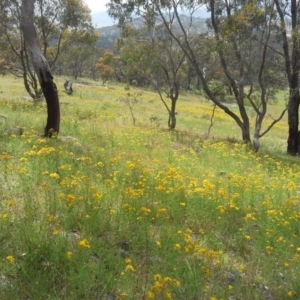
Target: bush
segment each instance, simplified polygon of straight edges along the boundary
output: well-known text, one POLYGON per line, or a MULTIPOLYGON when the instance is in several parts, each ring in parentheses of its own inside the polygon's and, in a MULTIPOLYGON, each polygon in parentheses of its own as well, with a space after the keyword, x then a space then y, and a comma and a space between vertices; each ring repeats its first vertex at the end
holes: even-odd
POLYGON ((217 80, 212 79, 212 80, 209 81, 208 86, 211 91, 216 97, 220 98, 220 100, 225 101, 226 101, 227 92, 226 87, 223 83, 217 80))

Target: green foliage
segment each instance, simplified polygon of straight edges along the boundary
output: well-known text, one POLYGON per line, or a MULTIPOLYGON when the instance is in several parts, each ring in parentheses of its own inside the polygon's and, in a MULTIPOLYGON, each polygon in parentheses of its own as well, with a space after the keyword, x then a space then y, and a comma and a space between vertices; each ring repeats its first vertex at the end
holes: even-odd
MULTIPOLYGON (((59 59, 63 53, 68 56, 67 52, 70 51, 69 55, 73 55, 73 62, 77 62, 75 69, 78 68, 78 64, 82 64, 84 59, 81 57, 87 55, 87 50, 85 46, 93 40, 96 42, 89 9, 81 0, 35 0, 34 23, 41 47, 41 51, 47 60, 51 68, 56 67, 61 73, 63 68, 62 63, 59 59), (81 45, 80 49, 77 47, 81 45)), ((23 35, 20 30, 21 6, 21 1, 0 1, 1 9, 0 17, 1 27, 0 41, 1 49, 0 67, 2 66, 8 72, 24 78, 24 84, 29 95, 38 102, 41 98, 42 92, 38 83, 38 77, 32 70, 32 64, 30 61, 30 56, 24 43, 23 35)))
POLYGON ((222 101, 224 101, 228 92, 227 93, 225 85, 221 82, 213 79, 209 81, 208 85, 212 93, 222 101))
MULTIPOLYGON (((130 1, 126 3, 121 3, 116 0, 111 0, 109 13, 123 24, 135 15, 140 16, 145 26, 144 31, 140 29, 129 31, 130 35, 126 35, 120 49, 132 59, 128 59, 131 70, 134 66, 139 70, 135 73, 142 73, 154 86, 158 86, 162 81, 156 63, 161 67, 166 75, 168 84, 172 81, 181 86, 190 87, 196 77, 200 82, 207 96, 215 105, 227 112, 240 128, 243 138, 247 142, 251 141, 251 131, 253 127, 255 148, 259 148, 259 140, 266 132, 261 130, 263 122, 266 118, 269 101, 268 97, 271 89, 286 86, 286 80, 283 69, 290 64, 288 45, 285 34, 280 37, 279 31, 285 33, 285 11, 279 12, 279 4, 275 5, 278 10, 274 9, 274 3, 257 1, 237 1, 233 6, 231 2, 221 1, 201 2, 211 12, 207 22, 207 29, 203 35, 197 27, 196 31, 193 25, 198 21, 194 14, 199 8, 200 3, 196 1, 170 1, 162 2, 152 1, 150 6, 146 1, 130 1), (257 117, 251 129, 249 122, 248 109, 245 108, 245 91, 249 86, 255 89, 257 96, 253 101, 248 97, 249 102, 257 117), (168 66, 174 66, 172 59, 180 57, 181 53, 184 67, 179 71, 177 67, 170 72, 174 77, 170 79, 167 70, 168 66), (237 103, 239 109, 238 113, 224 101, 237 103), (277 51, 279 43, 288 46, 277 51), (231 87, 229 96, 224 85, 231 87), (163 21, 156 26, 155 18, 163 21), (187 10, 187 16, 182 14, 181 10, 187 10), (145 60, 146 54, 150 49, 151 53, 145 60), (152 70, 150 60, 154 61, 152 70)), ((295 60, 292 66, 287 67, 286 73, 297 68, 295 60)), ((281 118, 280 115, 270 127, 271 127, 281 118)), ((297 127, 293 132, 296 138, 297 127)), ((294 6, 286 4, 288 9, 294 6)), ((298 143, 290 141, 294 146, 298 143)))
POLYGON ((103 82, 103 84, 107 81, 114 78, 118 73, 118 69, 120 68, 121 62, 120 58, 119 56, 115 56, 112 51, 108 50, 106 50, 99 58, 96 67, 100 74, 100 76, 103 82))
POLYGON ((96 48, 95 45, 100 36, 92 30, 82 29, 81 30, 77 29, 78 30, 68 30, 64 33, 63 46, 64 51, 64 55, 58 58, 57 64, 61 70, 65 75, 69 75, 75 78, 82 75, 85 72, 89 74, 94 72, 96 72, 96 62, 100 56, 101 50, 96 48))

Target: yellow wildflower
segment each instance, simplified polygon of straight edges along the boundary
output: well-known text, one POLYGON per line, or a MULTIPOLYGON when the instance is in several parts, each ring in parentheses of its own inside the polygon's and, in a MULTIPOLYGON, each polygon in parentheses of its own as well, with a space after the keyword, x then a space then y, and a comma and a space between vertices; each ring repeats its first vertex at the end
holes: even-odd
POLYGON ((13 207, 17 205, 16 201, 15 200, 11 200, 7 202, 7 206, 9 207, 13 207))
POLYGON ((6 256, 6 261, 13 264, 15 263, 15 260, 13 256, 9 255, 10 256, 6 256))
POLYGON ((135 272, 135 270, 133 266, 129 264, 129 265, 126 266, 125 271, 135 272))
POLYGON ((290 291, 286 294, 290 297, 292 297, 294 294, 294 292, 292 291, 290 291))
POLYGON ((127 168, 130 168, 128 169, 133 170, 137 168, 137 164, 133 162, 129 161, 127 161, 126 166, 127 164, 127 168))
POLYGON ((177 250, 181 249, 181 245, 177 243, 178 244, 175 244, 173 248, 175 249, 173 250, 177 250))
POLYGON ((131 264, 132 262, 133 261, 129 258, 126 258, 125 261, 126 264, 131 264))
POLYGON ((81 247, 86 248, 90 248, 91 247, 89 241, 86 239, 82 239, 82 240, 78 242, 78 245, 81 247))
POLYGON ((7 219, 8 218, 8 214, 6 213, 4 214, 2 214, 1 217, 3 219, 7 219))
POLYGON ((53 215, 48 214, 47 218, 48 220, 48 222, 53 222, 57 217, 53 215))
POLYGON ((59 179, 60 176, 56 173, 54 172, 55 173, 51 173, 49 174, 50 178, 57 179, 59 179))
POLYGON ((63 164, 65 165, 61 165, 59 168, 62 170, 66 170, 70 171, 72 167, 70 164, 63 164))
POLYGON ((162 280, 162 276, 159 274, 155 274, 154 276, 154 280, 158 281, 162 280))
POLYGON ((148 291, 147 294, 147 298, 152 299, 156 298, 155 297, 155 295, 152 291, 148 291))
POLYGON ((27 173, 26 172, 26 168, 22 167, 20 168, 18 168, 18 172, 21 174, 27 173))
POLYGON ((58 229, 54 229, 52 233, 54 235, 58 235, 59 234, 59 230, 58 229))
POLYGON ((68 194, 66 200, 69 205, 70 206, 74 204, 75 200, 75 195, 71 194, 68 194))
POLYGON ((100 161, 96 164, 96 166, 101 167, 105 166, 104 165, 104 163, 100 161))
POLYGON ((151 213, 151 209, 150 209, 146 207, 141 207, 140 211, 142 211, 140 212, 144 214, 145 215, 149 215, 147 214, 151 213))

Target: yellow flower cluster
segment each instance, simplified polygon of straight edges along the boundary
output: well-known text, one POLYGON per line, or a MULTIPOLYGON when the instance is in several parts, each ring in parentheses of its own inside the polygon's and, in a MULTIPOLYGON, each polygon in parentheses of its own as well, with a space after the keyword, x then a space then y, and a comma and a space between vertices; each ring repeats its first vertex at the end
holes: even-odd
POLYGON ((91 246, 90 247, 90 243, 87 239, 83 239, 79 241, 78 244, 80 247, 85 248, 90 248, 91 246))
POLYGON ((156 274, 153 276, 154 282, 150 288, 147 292, 147 298, 150 299, 158 299, 163 298, 170 299, 174 299, 174 297, 171 290, 175 287, 176 288, 180 287, 181 285, 180 281, 176 279, 174 279, 168 276, 163 277, 161 274, 156 274))

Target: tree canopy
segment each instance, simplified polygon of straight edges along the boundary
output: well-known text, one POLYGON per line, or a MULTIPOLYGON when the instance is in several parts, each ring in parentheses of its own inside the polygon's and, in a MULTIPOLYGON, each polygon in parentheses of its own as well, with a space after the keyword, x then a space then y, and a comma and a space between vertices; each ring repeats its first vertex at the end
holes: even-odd
MULTIPOLYGON (((34 3, 34 23, 40 43, 41 50, 52 69, 60 55, 67 50, 77 41, 76 36, 81 35, 83 31, 94 32, 91 20, 90 11, 82 0, 36 0, 34 3), (67 39, 71 34, 74 39, 67 39)), ((1 31, 1 43, 4 47, 0 57, 6 62, 4 66, 5 70, 24 78, 24 83, 27 91, 33 99, 38 99, 42 94, 35 74, 32 69, 32 65, 27 50, 26 43, 20 30, 21 6, 21 0, 16 0, 10 1, 4 0, 0 0, 0 7, 2 8, 0 13, 1 31)))
POLYGON ((273 125, 281 119, 286 109, 278 116, 274 116, 272 122, 264 124, 268 104, 276 89, 284 87, 285 83, 284 57, 278 48, 281 42, 278 38, 278 31, 280 30, 278 14, 274 1, 189 1, 169 0, 163 1, 153 0, 127 1, 111 0, 108 6, 110 15, 119 21, 120 27, 135 18, 140 18, 148 28, 154 28, 158 25, 163 26, 166 34, 171 38, 184 55, 199 79, 202 87, 209 99, 233 119, 241 130, 242 138, 245 142, 253 142, 254 149, 258 150, 260 146, 259 139, 271 129, 273 125), (192 31, 192 25, 198 10, 204 6, 210 14, 207 23, 208 30, 205 34, 192 31), (212 81, 219 80, 221 84, 227 87, 231 95, 231 100, 235 102, 238 108, 238 113, 228 105, 221 93, 216 93, 212 81), (256 115, 255 122, 251 128, 248 105, 256 115), (189 25, 183 24, 182 11, 189 16, 189 25), (253 130, 253 139, 250 137, 253 130))

